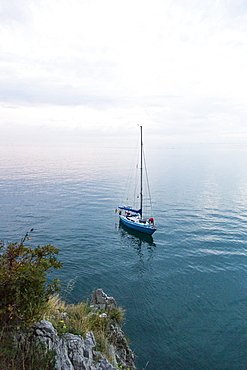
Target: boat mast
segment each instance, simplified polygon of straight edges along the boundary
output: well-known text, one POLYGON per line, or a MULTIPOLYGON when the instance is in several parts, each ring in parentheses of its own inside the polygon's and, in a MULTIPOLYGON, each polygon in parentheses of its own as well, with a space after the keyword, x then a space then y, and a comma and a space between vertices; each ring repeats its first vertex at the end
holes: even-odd
POLYGON ((142 126, 140 126, 141 134, 141 145, 140 162, 141 162, 140 165, 140 215, 142 219, 142 214, 143 198, 143 148, 142 131, 142 126))

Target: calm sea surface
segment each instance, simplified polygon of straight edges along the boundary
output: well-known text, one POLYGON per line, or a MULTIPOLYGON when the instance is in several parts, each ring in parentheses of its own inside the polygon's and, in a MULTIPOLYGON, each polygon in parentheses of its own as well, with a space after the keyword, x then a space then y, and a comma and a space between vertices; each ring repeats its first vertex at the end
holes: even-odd
POLYGON ((126 184, 126 179, 133 153, 131 149, 111 148, 0 148, 0 239, 11 242, 20 240, 30 228, 34 228, 31 244, 36 245, 52 244, 60 249, 59 260, 64 263, 63 268, 50 276, 60 278, 64 285, 74 283, 74 290, 66 296, 69 301, 74 302, 87 299, 95 288, 101 288, 109 295, 114 296, 118 304, 126 309, 126 321, 123 328, 131 342, 131 346, 138 357, 138 369, 156 370, 169 369, 247 369, 247 146, 229 146, 188 147, 178 146, 146 150, 146 155, 155 216, 158 229, 151 240, 142 239, 119 228, 118 219, 114 211, 122 197, 126 184))

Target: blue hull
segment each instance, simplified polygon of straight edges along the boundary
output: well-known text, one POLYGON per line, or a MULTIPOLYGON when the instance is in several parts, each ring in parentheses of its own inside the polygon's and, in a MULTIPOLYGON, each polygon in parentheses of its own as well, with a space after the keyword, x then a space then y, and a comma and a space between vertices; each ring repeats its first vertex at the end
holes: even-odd
POLYGON ((156 227, 152 225, 142 225, 138 223, 131 221, 130 221, 125 218, 126 217, 120 216, 120 221, 127 227, 133 230, 150 235, 151 235, 156 231, 156 227))

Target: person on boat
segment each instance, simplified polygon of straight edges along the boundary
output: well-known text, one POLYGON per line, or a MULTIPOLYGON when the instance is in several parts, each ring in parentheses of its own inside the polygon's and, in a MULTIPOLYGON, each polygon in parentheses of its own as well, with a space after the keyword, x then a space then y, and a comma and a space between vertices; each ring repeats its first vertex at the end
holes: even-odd
POLYGON ((153 224, 154 223, 154 219, 151 217, 150 219, 149 217, 149 221, 148 219, 149 224, 153 224))

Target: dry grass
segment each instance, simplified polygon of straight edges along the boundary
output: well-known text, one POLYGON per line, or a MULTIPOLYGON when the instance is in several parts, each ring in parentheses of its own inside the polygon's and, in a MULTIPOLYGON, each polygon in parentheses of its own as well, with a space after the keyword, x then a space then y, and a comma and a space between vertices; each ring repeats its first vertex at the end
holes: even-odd
POLYGON ((110 356, 109 351, 109 347, 111 343, 111 337, 109 334, 109 328, 111 323, 120 325, 124 316, 124 310, 121 308, 116 308, 105 311, 96 309, 88 304, 88 302, 82 302, 75 305, 64 302, 58 295, 50 297, 47 307, 47 311, 44 318, 52 322, 53 325, 57 330, 59 334, 70 333, 85 337, 87 332, 93 332, 96 341, 97 349, 103 353, 108 357, 110 356))
POLYGON ((58 294, 56 294, 54 295, 49 297, 49 299, 47 305, 47 310, 44 317, 49 317, 50 315, 54 315, 56 311, 63 312, 65 312, 68 306, 66 302, 62 300, 58 294))

